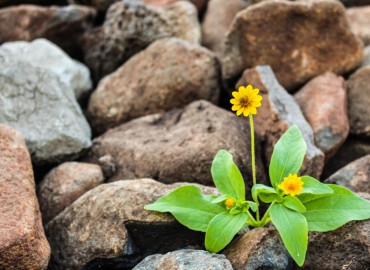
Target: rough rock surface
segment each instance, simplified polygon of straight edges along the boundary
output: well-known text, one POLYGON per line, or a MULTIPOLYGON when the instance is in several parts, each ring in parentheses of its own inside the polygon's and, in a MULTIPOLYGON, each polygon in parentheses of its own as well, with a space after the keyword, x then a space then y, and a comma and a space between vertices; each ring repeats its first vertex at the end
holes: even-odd
POLYGON ((112 5, 109 9, 102 27, 97 28, 93 31, 85 35, 84 44, 85 61, 91 70, 94 78, 97 81, 104 76, 112 72, 129 58, 156 40, 166 37, 178 37, 196 43, 200 43, 201 33, 200 28, 195 7, 190 3, 185 1, 177 2, 162 9, 131 0, 123 0, 112 5))
POLYGON ((90 122, 97 133, 101 133, 122 123, 141 116, 170 110, 176 108, 180 108, 195 100, 204 99, 209 100, 215 103, 218 101, 220 68, 217 60, 213 53, 198 45, 176 38, 169 38, 156 41, 145 50, 132 57, 119 69, 102 80, 90 98, 88 109, 90 122))
POLYGON ((366 46, 364 50, 364 54, 362 64, 361 62, 361 67, 368 66, 370 65, 370 45, 368 46, 366 46))
POLYGON ((347 84, 348 90, 348 112, 350 124, 350 133, 357 135, 363 136, 370 137, 370 106, 369 108, 370 100, 370 66, 366 67, 363 67, 357 70, 349 79, 347 84))
POLYGON ((370 155, 368 155, 363 157, 352 162, 341 169, 328 178, 325 182, 335 184, 346 187, 355 192, 365 192, 370 193, 370 155))
POLYGON ((226 1, 222 0, 209 0, 207 8, 202 25, 202 41, 203 45, 207 47, 221 57, 222 56, 225 36, 234 18, 238 12, 248 7, 251 3, 250 1, 242 0, 230 0, 226 1))
POLYGON ((57 162, 67 158, 71 158, 75 157, 83 150, 91 145, 90 135, 90 128, 83 115, 80 108, 75 99, 73 91, 64 84, 60 82, 59 78, 52 72, 32 66, 24 62, 19 62, 13 55, 0 48, 0 82, 1 88, 0 111, 0 123, 6 123, 22 132, 25 137, 33 162, 39 165, 45 163, 57 162))
POLYGON ((260 92, 263 98, 262 105, 254 118, 255 122, 255 128, 256 132, 264 142, 266 160, 270 161, 274 145, 283 134, 290 126, 295 125, 299 127, 307 145, 307 152, 300 173, 310 175, 317 178, 320 177, 324 163, 324 155, 321 150, 316 147, 314 143, 314 137, 312 129, 304 117, 298 105, 293 98, 278 82, 273 72, 269 66, 258 66, 255 68, 246 70, 237 84, 237 88, 242 85, 251 84, 255 87, 260 89, 260 92))
POLYGON ((203 250, 196 250, 187 249, 170 252, 164 255, 158 254, 152 255, 146 258, 136 266, 132 270, 171 270, 175 269, 198 270, 233 270, 231 263, 227 260, 225 256, 220 254, 212 254, 207 252, 203 250))
POLYGON ((37 39, 32 42, 21 41, 4 43, 1 47, 5 50, 11 52, 18 61, 23 61, 33 66, 47 69, 55 73, 63 83, 65 83, 68 88, 73 88, 76 98, 78 99, 86 95, 88 90, 92 87, 92 83, 90 79, 90 73, 87 67, 78 61, 72 59, 56 45, 45 39, 37 39))
POLYGON ((40 207, 44 224, 45 224, 53 218, 83 194, 97 186, 103 183, 104 179, 102 170, 99 165, 85 163, 73 162, 67 162, 60 165, 49 172, 38 186, 37 193, 40 205, 40 207))
POLYGON ((346 11, 352 32, 357 36, 363 41, 364 45, 369 45, 370 43, 370 30, 368 26, 370 23, 370 9, 369 5, 364 7, 353 7, 346 10, 346 11))
MULTIPOLYGON (((213 158, 219 150, 225 149, 233 154, 235 161, 248 183, 251 178, 251 160, 249 151, 250 145, 248 122, 206 101, 196 101, 182 109, 175 110, 164 114, 154 114, 137 119, 110 130, 94 140, 93 145, 85 160, 94 163, 99 163, 100 158, 107 155, 111 156, 116 169, 110 180, 130 179, 148 177, 167 183, 180 182, 196 182, 207 185, 212 185, 212 179, 210 171, 213 158)), ((260 158, 258 149, 259 143, 257 142, 256 159, 258 179, 265 179, 263 166, 260 158)))
POLYGON ((285 247, 277 231, 272 228, 258 228, 251 230, 233 241, 223 252, 231 262, 234 270, 270 269, 281 270, 291 269, 292 265, 292 260, 285 247))
POLYGON ((30 41, 34 39, 43 37, 53 42, 67 52, 73 54, 80 50, 79 40, 82 34, 91 26, 90 23, 95 17, 95 10, 89 7, 77 6, 72 5, 64 7, 50 6, 52 7, 45 7, 30 5, 22 5, 0 9, 0 43, 19 40, 30 41))
POLYGON ((12 270, 27 269, 46 269, 49 260, 50 252, 50 248, 45 236, 41 221, 41 217, 38 203, 35 192, 35 186, 31 161, 23 136, 19 132, 8 126, 0 124, 0 220, 0 269, 12 270))
POLYGON ((344 142, 348 135, 349 131, 349 122, 347 114, 347 96, 345 82, 343 78, 330 72, 326 73, 316 77, 310 81, 294 95, 295 99, 300 107, 304 116, 313 129, 314 135, 315 143, 324 153, 326 158, 332 157, 335 153, 344 142))
POLYGON ((253 67, 257 65, 270 65, 276 74, 277 79, 287 90, 291 90, 317 75, 330 71, 340 74, 350 71, 362 62, 363 45, 350 30, 345 13, 344 7, 336 1, 328 0, 318 1, 299 1, 295 2, 287 1, 264 1, 248 8, 237 15, 227 35, 224 48, 223 65, 223 75, 227 78, 235 77, 244 71, 244 69, 253 67), (322 35, 323 26, 326 34, 322 35))
MULTIPOLYGON (((165 185, 150 179, 139 179, 137 180, 126 180, 100 185, 86 193, 69 206, 46 226, 46 231, 52 250, 50 269, 80 269, 86 264, 85 269, 101 269, 96 267, 104 265, 104 258, 107 265, 111 259, 111 268, 104 269, 127 269, 125 268, 113 268, 121 263, 123 267, 130 267, 124 263, 124 257, 138 255, 145 256, 155 253, 167 252, 175 249, 202 245, 204 234, 190 230, 176 222, 171 215, 157 212, 144 210, 145 205, 153 202, 179 185, 165 185), (114 261, 116 256, 116 266, 114 261)), ((202 191, 209 194, 214 194, 216 189, 208 187, 201 187, 202 191)))

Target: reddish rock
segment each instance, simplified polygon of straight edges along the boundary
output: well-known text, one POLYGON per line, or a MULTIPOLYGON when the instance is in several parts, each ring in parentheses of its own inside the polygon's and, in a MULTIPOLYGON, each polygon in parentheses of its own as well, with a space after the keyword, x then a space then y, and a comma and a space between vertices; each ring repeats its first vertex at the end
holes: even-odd
MULTIPOLYGON (((99 159, 104 156, 110 155, 115 171, 110 180, 130 179, 148 177, 167 183, 182 182, 195 182, 206 185, 212 185, 211 166, 214 157, 219 150, 225 149, 233 154, 235 162, 244 176, 247 184, 251 184, 251 173, 250 140, 248 122, 232 113, 218 107, 206 101, 196 101, 181 109, 175 110, 162 114, 155 114, 139 118, 110 130, 94 140, 93 146, 85 159, 86 161, 99 164, 99 159)), ((258 179, 266 180, 259 150, 259 143, 257 142, 256 159, 258 179)))
POLYGON ((31 161, 24 138, 18 131, 5 125, 0 125, 0 220, 0 269, 12 270, 27 269, 46 269, 49 260, 50 252, 50 248, 45 236, 41 221, 41 217, 38 203, 35 192, 35 186, 32 166, 31 161))
POLYGON ((330 72, 316 77, 310 81, 294 95, 295 99, 300 107, 304 116, 313 129, 314 135, 315 143, 324 153, 326 158, 332 157, 335 153, 344 142, 348 135, 349 131, 349 122, 347 114, 347 96, 345 82, 343 78, 330 72))
POLYGON ((258 66, 255 68, 246 70, 236 86, 236 90, 240 86, 250 84, 259 89, 263 98, 262 105, 258 110, 258 112, 254 118, 255 122, 255 128, 256 134, 261 138, 267 162, 269 161, 273 151, 273 147, 283 134, 290 126, 295 125, 299 127, 307 145, 307 152, 300 173, 310 175, 316 178, 320 177, 324 163, 324 155, 320 149, 315 146, 314 141, 314 137, 312 129, 304 117, 298 105, 293 98, 278 82, 273 72, 269 66, 258 66))
POLYGON ((93 164, 73 162, 67 162, 60 165, 49 172, 38 186, 38 196, 44 224, 45 224, 53 218, 78 198, 89 190, 103 183, 104 180, 103 173, 100 166, 93 164))
POLYGON ((368 137, 370 136, 370 106, 369 108, 370 100, 370 66, 359 68, 351 77, 350 77, 347 84, 348 92, 348 112, 350 124, 350 133, 357 135, 368 137))
POLYGON ((56 44, 68 53, 74 54, 80 50, 80 45, 79 40, 83 33, 91 26, 90 23, 95 17, 95 10, 91 8, 79 6, 56 7, 58 6, 45 7, 30 5, 21 5, 12 7, 0 9, 0 44, 5 42, 21 40, 30 41, 39 38, 45 38, 56 44))
POLYGON ((238 12, 244 9, 250 5, 249 1, 241 0, 210 0, 208 4, 207 8, 202 25, 202 41, 203 45, 207 47, 211 50, 215 52, 218 56, 222 56, 223 49, 225 36, 234 18, 238 12))
POLYGON ((362 40, 365 45, 369 45, 370 43, 370 30, 368 26, 369 26, 370 22, 370 6, 366 6, 362 7, 353 7, 346 10, 346 11, 352 32, 362 40))
POLYGON ((88 108, 89 117, 93 128, 97 133, 101 133, 120 124, 141 116, 167 111, 176 108, 180 108, 195 100, 204 99, 217 103, 219 94, 219 85, 220 67, 215 55, 206 49, 198 45, 175 38, 158 40, 145 50, 131 58, 115 72, 103 79, 91 96, 88 108))
POLYGON ((270 65, 274 71, 279 82, 288 90, 293 90, 298 86, 317 75, 330 71, 340 74, 350 71, 360 64, 362 60, 363 46, 350 30, 347 20, 344 7, 336 1, 329 0, 311 1, 279 1, 264 1, 238 13, 226 37, 223 58, 223 74, 227 79, 236 77, 246 69, 259 65, 270 65), (325 35, 322 35, 322 28, 325 28, 325 35))

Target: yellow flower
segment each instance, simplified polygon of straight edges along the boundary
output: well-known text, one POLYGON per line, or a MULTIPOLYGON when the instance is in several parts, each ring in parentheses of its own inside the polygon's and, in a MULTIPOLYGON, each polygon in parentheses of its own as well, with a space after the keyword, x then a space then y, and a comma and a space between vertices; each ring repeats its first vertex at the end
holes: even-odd
POLYGON ((298 177, 297 174, 291 175, 293 174, 289 174, 289 176, 285 177, 283 182, 277 186, 279 188, 284 191, 285 194, 288 195, 294 196, 300 194, 303 189, 303 184, 305 184, 301 181, 301 177, 298 177))
POLYGON ((234 98, 230 100, 231 104, 233 104, 232 108, 233 112, 234 110, 238 116, 242 114, 246 117, 250 114, 256 114, 257 112, 257 108, 261 106, 262 95, 261 97, 259 94, 259 89, 253 89, 253 85, 249 85, 245 87, 244 86, 240 86, 237 91, 233 91, 232 94, 234 98))
POLYGON ((226 199, 225 204, 227 208, 232 208, 230 207, 234 206, 235 202, 235 200, 231 198, 227 199, 227 201, 226 199))

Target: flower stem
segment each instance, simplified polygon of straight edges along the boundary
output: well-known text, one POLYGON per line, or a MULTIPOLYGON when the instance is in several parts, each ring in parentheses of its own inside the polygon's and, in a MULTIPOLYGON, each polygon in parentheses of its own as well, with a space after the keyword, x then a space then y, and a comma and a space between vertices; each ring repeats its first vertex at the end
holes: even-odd
POLYGON ((265 213, 261 220, 261 221, 257 224, 261 227, 265 226, 270 220, 270 215, 269 213, 272 206, 274 205, 275 201, 273 201, 270 205, 266 212, 265 213))
POLYGON ((252 169, 253 185, 256 185, 256 173, 255 156, 255 143, 254 132, 254 128, 253 117, 251 113, 249 116, 250 121, 250 125, 251 141, 251 146, 252 164, 252 169))
POLYGON ((249 220, 248 224, 251 226, 256 228, 257 226, 258 228, 258 223, 250 213, 251 212, 247 211, 246 212, 248 216, 248 222, 249 220))

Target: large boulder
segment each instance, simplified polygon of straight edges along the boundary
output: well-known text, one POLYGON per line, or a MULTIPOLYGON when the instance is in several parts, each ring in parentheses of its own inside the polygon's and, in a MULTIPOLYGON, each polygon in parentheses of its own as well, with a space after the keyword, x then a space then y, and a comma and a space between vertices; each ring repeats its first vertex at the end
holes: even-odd
POLYGON ((370 31, 368 27, 370 23, 370 9, 369 5, 364 7, 353 7, 346 10, 346 14, 347 14, 352 32, 357 36, 363 41, 364 45, 369 45, 370 43, 370 31))
POLYGON ((215 103, 218 101, 220 68, 217 60, 213 53, 198 45, 176 38, 169 38, 156 41, 145 50, 132 57, 121 67, 115 72, 105 77, 99 84, 90 99, 88 108, 89 118, 95 132, 101 133, 120 124, 141 116, 183 107, 193 101, 201 99, 209 100, 215 103))
POLYGON ((0 124, 0 218, 0 269, 8 270, 31 269, 39 270, 46 269, 49 260, 50 252, 50 247, 46 239, 42 225, 39 207, 35 192, 35 185, 31 160, 22 134, 8 126, 0 124))
POLYGON ((304 83, 313 77, 327 71, 342 74, 353 69, 362 62, 363 45, 351 31, 346 16, 345 9, 338 1, 330 0, 308 1, 279 1, 264 1, 248 8, 238 13, 226 37, 223 58, 223 74, 227 79, 236 77, 246 69, 259 65, 270 65, 274 71, 279 82, 289 91, 304 83), (324 26, 326 35, 321 34, 324 26))

